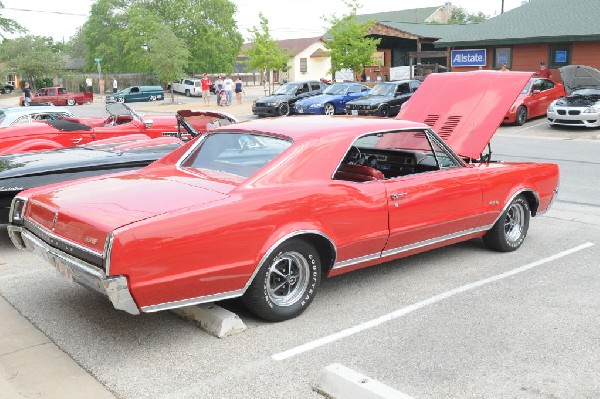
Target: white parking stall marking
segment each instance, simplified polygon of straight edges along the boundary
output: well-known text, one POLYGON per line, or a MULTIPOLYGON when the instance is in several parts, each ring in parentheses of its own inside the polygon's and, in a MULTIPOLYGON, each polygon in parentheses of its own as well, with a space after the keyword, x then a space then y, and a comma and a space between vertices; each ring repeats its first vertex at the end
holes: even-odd
POLYGON ((518 129, 508 131, 507 133, 510 134, 516 133, 531 129, 537 127, 545 125, 548 125, 548 122, 543 122, 538 124, 529 126, 522 128, 516 128, 518 129))
POLYGON ((387 322, 406 315, 412 312, 454 296, 474 289, 515 275, 567 256, 591 247, 595 243, 588 242, 573 248, 563 251, 554 255, 485 279, 481 280, 447 291, 424 300, 371 320, 335 333, 282 352, 272 355, 272 359, 279 361, 283 360, 296 356, 314 349, 378 326, 387 322))

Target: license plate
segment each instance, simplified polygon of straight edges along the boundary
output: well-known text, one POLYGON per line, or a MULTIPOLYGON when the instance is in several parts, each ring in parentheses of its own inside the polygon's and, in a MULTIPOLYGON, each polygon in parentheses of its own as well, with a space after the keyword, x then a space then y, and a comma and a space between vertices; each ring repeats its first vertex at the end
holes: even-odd
POLYGON ((55 258, 53 264, 57 272, 57 273, 66 278, 69 282, 73 282, 73 273, 71 267, 59 259, 55 258))
POLYGON ((351 110, 351 115, 358 115, 358 110, 351 110))

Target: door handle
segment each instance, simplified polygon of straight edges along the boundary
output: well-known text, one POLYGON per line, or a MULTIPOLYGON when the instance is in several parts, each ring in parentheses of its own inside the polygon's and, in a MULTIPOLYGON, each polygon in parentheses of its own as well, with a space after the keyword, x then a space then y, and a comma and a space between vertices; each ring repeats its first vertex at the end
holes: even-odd
POLYGON ((402 197, 406 197, 408 194, 405 192, 401 192, 403 193, 397 193, 391 194, 391 199, 393 200, 397 200, 402 197))
POLYGON ((75 144, 79 144, 83 139, 84 138, 79 138, 77 139, 72 139, 72 142, 75 144))

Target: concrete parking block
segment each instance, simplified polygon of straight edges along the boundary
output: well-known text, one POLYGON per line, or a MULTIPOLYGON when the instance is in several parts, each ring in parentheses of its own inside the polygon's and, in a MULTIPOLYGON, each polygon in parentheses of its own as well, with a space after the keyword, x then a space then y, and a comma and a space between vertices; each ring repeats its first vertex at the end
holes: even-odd
POLYGON ((247 328, 243 321, 234 313, 213 304, 201 304, 192 306, 175 309, 172 312, 185 319, 193 322, 205 331, 214 336, 222 338, 243 332, 247 328))
POLYGON ((313 387, 315 391, 324 395, 328 398, 335 399, 413 399, 411 397, 377 381, 335 362, 323 369, 313 387))

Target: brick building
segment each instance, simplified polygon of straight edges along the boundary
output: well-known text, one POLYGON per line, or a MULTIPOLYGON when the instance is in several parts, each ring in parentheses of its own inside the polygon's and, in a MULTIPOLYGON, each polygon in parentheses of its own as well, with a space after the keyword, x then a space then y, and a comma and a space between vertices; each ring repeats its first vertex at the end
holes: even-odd
MULTIPOLYGON (((517 71, 538 71, 540 61, 544 61, 551 70, 553 79, 561 80, 557 69, 563 66, 573 64, 588 65, 600 70, 600 2, 596 0, 580 0, 569 2, 562 0, 533 0, 528 3, 478 24, 460 25, 451 30, 446 31, 434 45, 439 49, 458 50, 463 49, 486 50, 486 57, 484 69, 499 69, 504 61, 509 69, 517 71)), ((479 68, 476 66, 453 66, 452 71, 466 71, 479 68)))

